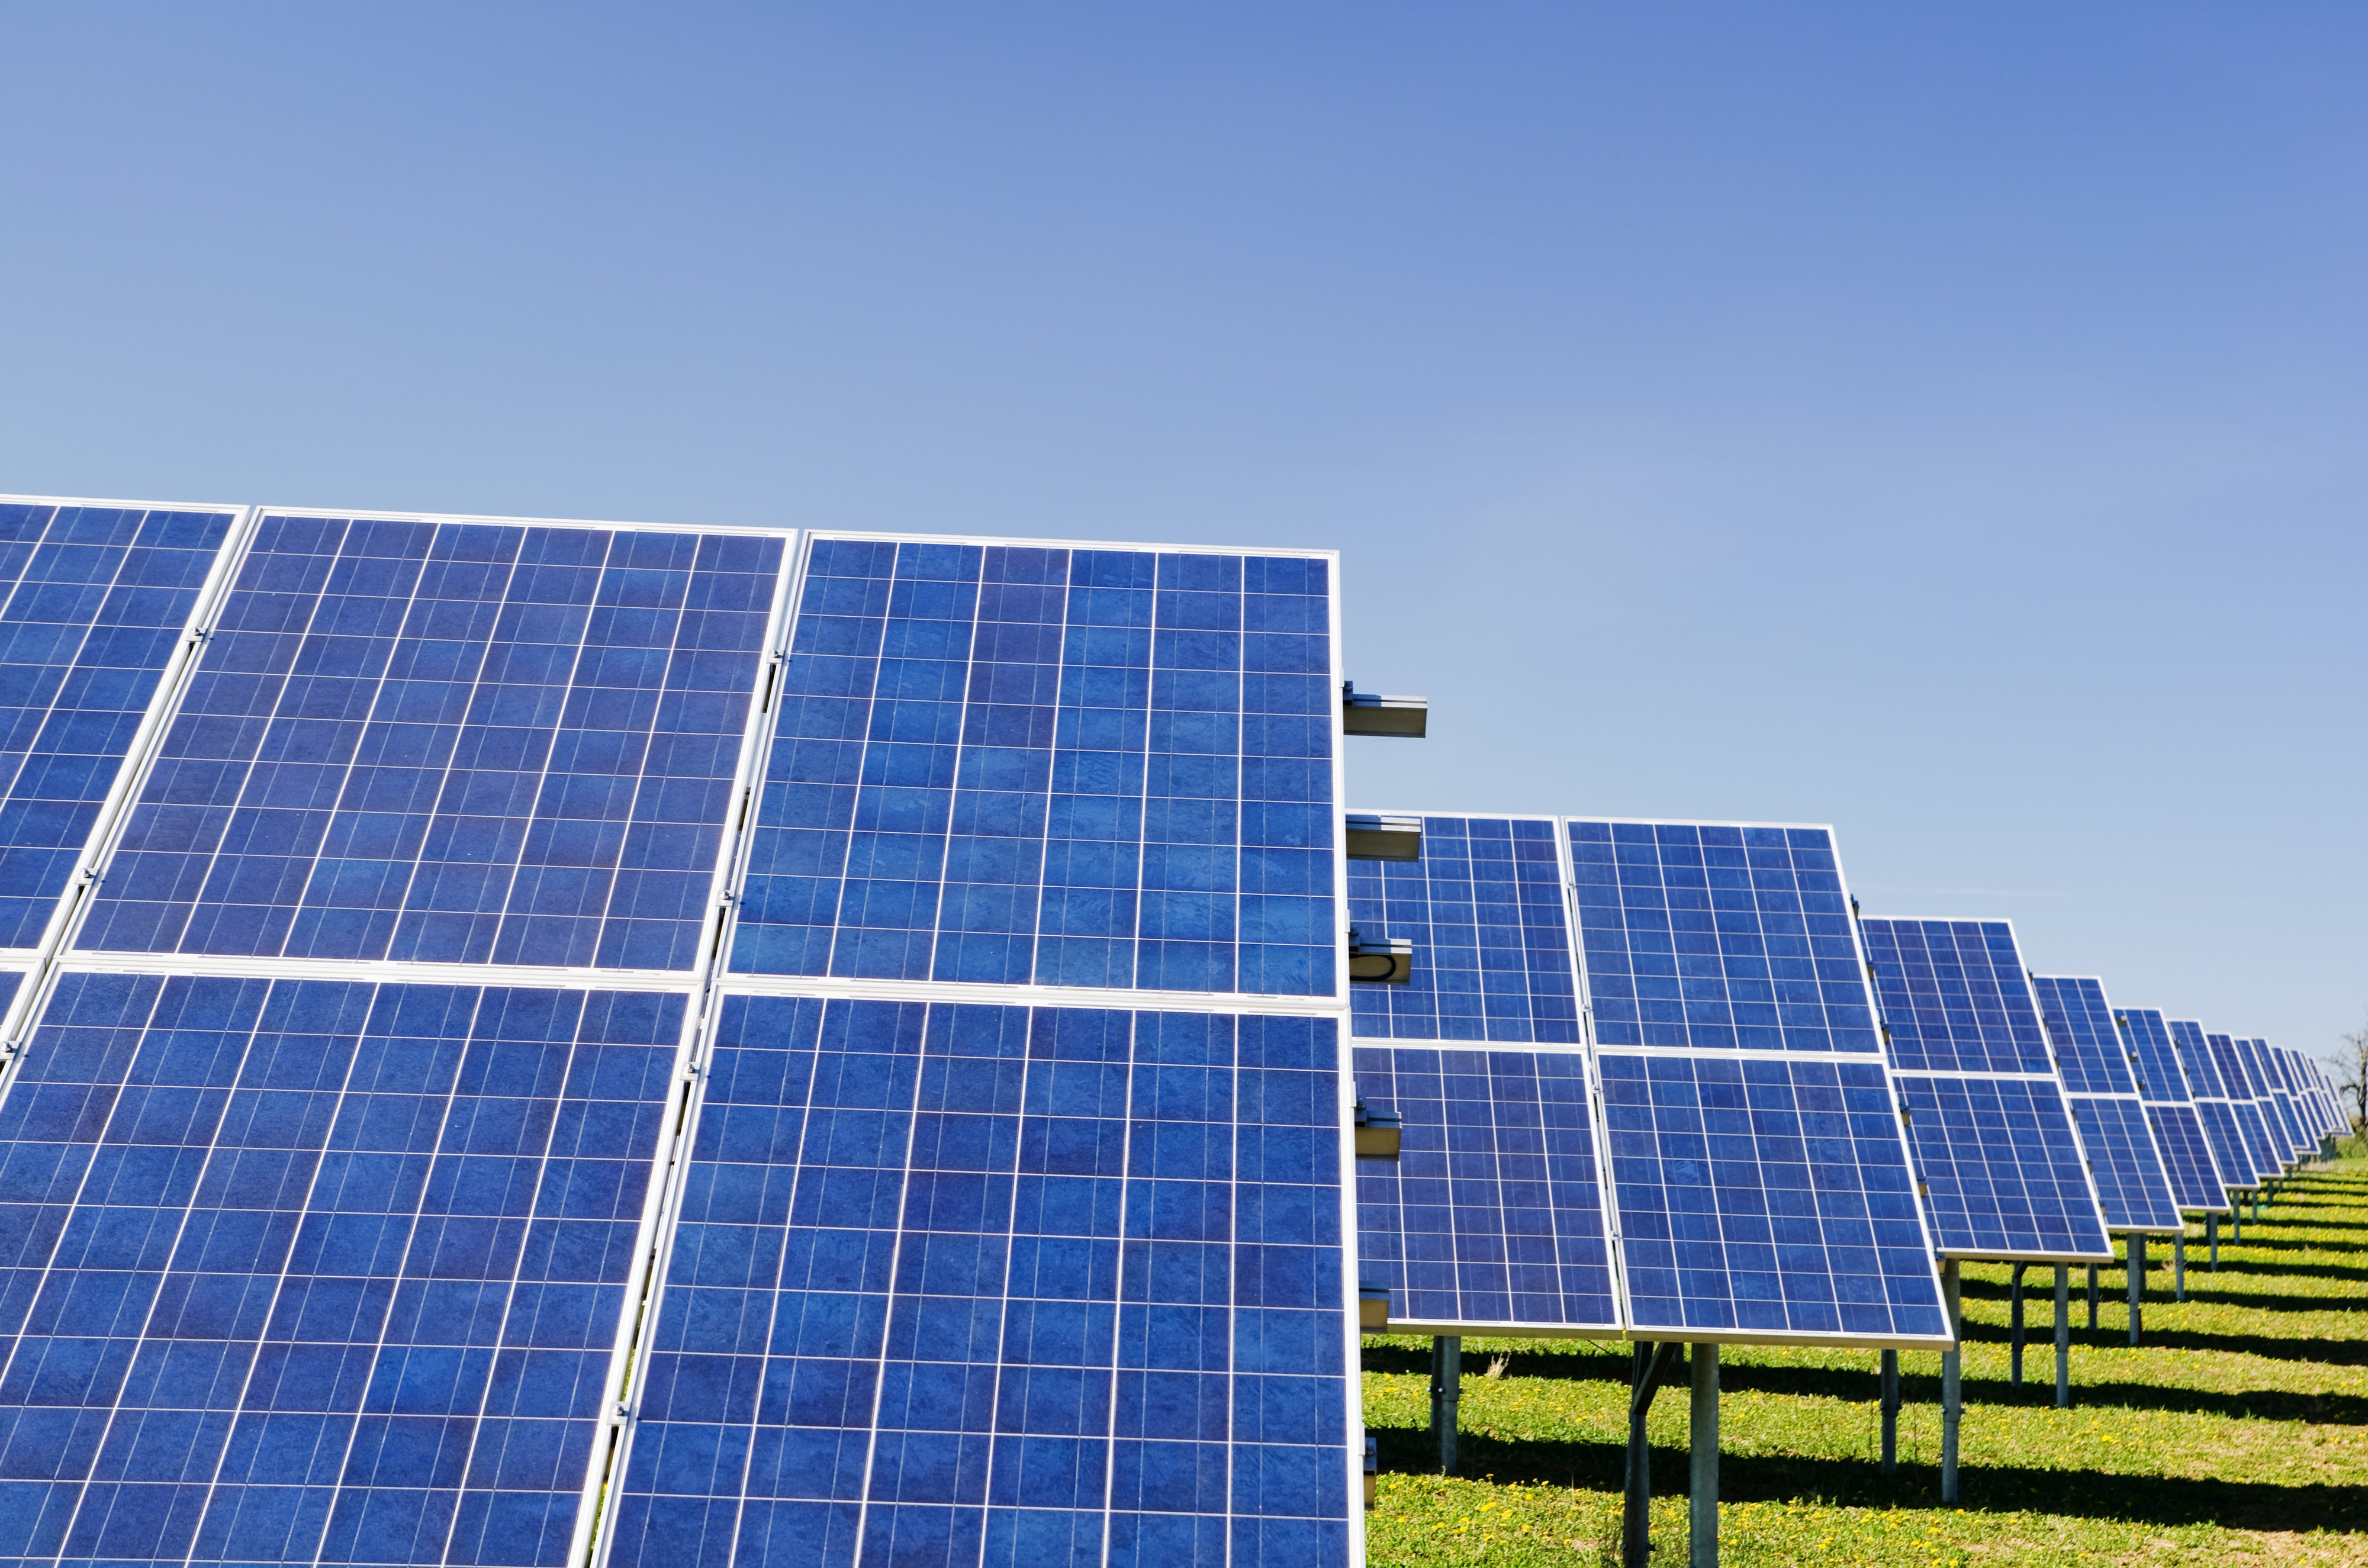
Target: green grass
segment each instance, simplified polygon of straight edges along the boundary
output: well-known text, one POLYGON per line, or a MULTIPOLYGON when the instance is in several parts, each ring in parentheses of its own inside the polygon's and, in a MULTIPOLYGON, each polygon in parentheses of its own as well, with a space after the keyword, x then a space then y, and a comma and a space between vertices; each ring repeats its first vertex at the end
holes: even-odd
MULTIPOLYGON (((2223 1237, 2218 1271, 2206 1272, 2201 1240, 2191 1243, 2187 1301, 2172 1301, 2167 1241, 2150 1245, 2141 1348, 2127 1346, 2126 1273, 2103 1270, 2097 1329, 2087 1328, 2084 1271, 2074 1271, 2070 1409, 2054 1408, 2052 1268, 2027 1272, 2025 1384, 2009 1383, 2008 1268, 1968 1264, 1959 1504, 1938 1505, 1939 1354, 1903 1352, 1898 1475, 1881 1474, 1877 1355, 1731 1346, 1722 1350, 1721 1560, 1733 1564, 2367 1563, 2368 1431, 2368 1160, 2350 1159, 2296 1177, 2236 1246, 2223 1237)), ((1627 1400, 1628 1347, 1568 1341, 1465 1339, 1458 1478, 1440 1478, 1428 1423, 1429 1341, 1375 1335, 1363 1349, 1365 1420, 1381 1450, 1380 1506, 1367 1516, 1372 1564, 1595 1565, 1616 1562, 1627 1400)), ((1654 1558, 1664 1568, 1683 1564, 1689 1419, 1683 1382, 1664 1390, 1649 1419, 1656 1497, 1654 1558)))

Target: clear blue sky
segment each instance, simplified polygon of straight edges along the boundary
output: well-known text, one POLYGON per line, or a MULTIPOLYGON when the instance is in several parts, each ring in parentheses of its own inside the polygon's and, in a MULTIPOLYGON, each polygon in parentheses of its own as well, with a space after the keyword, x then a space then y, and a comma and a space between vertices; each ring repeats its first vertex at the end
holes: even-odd
POLYGON ((2368 1017, 2368 822, 2362 812, 2368 542, 2368 13, 2348 6, 886 7, 9 6, 0 14, 0 490, 131 497, 1343 548, 1352 675, 1434 699, 1431 741, 1357 743, 1351 792, 1361 805, 1830 821, 1870 913, 2012 916, 2041 971, 2101 973, 2113 997, 2321 1052, 2368 1017))

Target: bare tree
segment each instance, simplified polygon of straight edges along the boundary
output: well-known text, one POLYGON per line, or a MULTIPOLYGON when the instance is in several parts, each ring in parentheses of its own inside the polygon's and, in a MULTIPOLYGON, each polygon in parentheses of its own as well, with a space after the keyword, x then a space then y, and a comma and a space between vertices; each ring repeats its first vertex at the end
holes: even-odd
POLYGON ((2354 1110, 2351 1130, 2355 1134, 2368 1133, 2368 1028, 2341 1035, 2345 1048, 2335 1062, 2338 1077, 2337 1091, 2352 1101, 2354 1110))

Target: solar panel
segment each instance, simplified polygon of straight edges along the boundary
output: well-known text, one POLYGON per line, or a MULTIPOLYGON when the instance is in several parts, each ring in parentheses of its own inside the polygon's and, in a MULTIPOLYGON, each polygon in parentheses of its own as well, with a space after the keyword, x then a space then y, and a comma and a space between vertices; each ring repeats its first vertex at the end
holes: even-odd
POLYGON ((2296 1157, 2305 1154, 2316 1142, 2305 1135, 2288 1093, 2269 1059, 2267 1041, 2257 1038, 2235 1041, 2252 1074, 2273 1133, 2283 1134, 2287 1149, 2296 1157))
POLYGON ((1356 987, 1350 994, 1354 1033, 1361 1038, 1578 1044, 1581 1035, 1562 866, 1552 818, 1423 816, 1422 856, 1417 861, 1349 861, 1349 922, 1363 937, 1406 937, 1414 943, 1414 971, 1408 983, 1356 987))
POLYGON ((2205 1039, 2209 1054, 2219 1079, 2229 1093, 2229 1105, 2244 1138, 2247 1161, 2258 1180, 2269 1180, 2283 1173, 2284 1162, 2272 1142, 2261 1110, 2230 1036, 2206 1033, 2205 1039))
POLYGON ((2045 1047, 2045 1038, 2010 925, 2007 922, 1867 918, 1861 923, 1889 1056, 1923 1190, 1925 1210, 1943 1256, 2041 1260, 2104 1260, 2111 1256, 2096 1190, 2045 1047))
POLYGON ((238 514, 233 509, 158 508, 0 500, 0 949, 27 952, 42 945, 160 685, 187 646, 193 614, 238 514))
POLYGON ((619 1564, 1087 1562, 1346 1562, 1352 1549, 1345 1450, 1358 1422, 1342 1235, 1343 1090, 1336 1018, 733 994, 725 996, 689 1142, 687 1173, 614 1522, 610 1560, 619 1564))
POLYGON ((823 537, 811 542, 774 737, 731 949, 733 972, 1336 997, 1339 993, 1335 780, 1340 732, 1332 562, 1329 556, 1039 547, 823 537))
POLYGON ((2323 1136, 2334 1128, 2335 1123, 2319 1078, 2312 1062, 2299 1051, 2287 1048, 2276 1048, 2289 1082, 2294 1086, 2297 1105, 2305 1108, 2308 1129, 2315 1137, 2323 1136))
POLYGON ((2219 1168, 2201 1112, 2192 1096, 2167 1020, 2157 1010, 2130 1007, 2116 1016, 2126 1040, 2136 1059, 2137 1076, 2146 1116, 2179 1205, 2183 1211, 2222 1211, 2229 1207, 2226 1192, 2229 1184, 2219 1168))
POLYGON ((1948 1338, 1930 1237, 1926 1233, 1830 830, 1819 827, 1570 819, 1566 824, 1588 994, 1596 1040, 1625 1314, 1634 1332, 1688 1338, 1926 1345, 1948 1338))
POLYGON ((1568 826, 1589 1001, 1600 1045, 1878 1052, 1875 1024, 1828 829, 1572 820, 1568 826))
POLYGON ((263 517, 77 940, 82 951, 487 963, 685 971, 699 959, 701 930, 718 898, 717 863, 779 577, 780 536, 276 513, 263 517))
POLYGON ((2133 1067, 2134 1054, 2122 1040, 2100 982, 2089 977, 2033 977, 2032 982, 2068 1096, 2073 1119, 2089 1160, 2109 1232, 2183 1231, 2165 1163, 2146 1119, 2133 1067))
POLYGON ((1359 1043, 1353 1053, 1357 1090, 1369 1106, 1390 1108, 1404 1119, 1397 1161, 1360 1161, 1357 1166, 1360 1278, 1389 1289, 1392 1332, 1445 1335, 1499 1333, 1617 1334, 1620 1330, 1585 1057, 1580 1052, 1359 1043))
POLYGON ((58 979, 0 1112, 0 1213, 10 1265, 0 1289, 0 1551, 17 1560, 561 1563, 583 1550, 577 1517, 606 1403, 644 1200, 686 1013, 683 994, 67 971, 58 979))
POLYGON ((1895 1099, 1880 1060, 1784 1054, 1646 1053, 1607 1050, 1599 1055, 1629 1317, 1635 1332, 1692 1338, 1922 1344, 1949 1338, 1938 1295, 1931 1244, 1921 1222, 1901 1140, 1895 1099))

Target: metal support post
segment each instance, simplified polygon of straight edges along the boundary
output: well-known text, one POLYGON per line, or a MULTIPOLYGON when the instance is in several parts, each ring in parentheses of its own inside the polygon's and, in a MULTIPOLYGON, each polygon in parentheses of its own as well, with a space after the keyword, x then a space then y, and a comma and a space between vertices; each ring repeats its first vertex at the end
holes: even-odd
POLYGON ((2232 1206, 2232 1214, 2231 1241, 2232 1244, 2241 1244, 2242 1226, 2245 1215, 2245 1199, 2239 1195, 2232 1206))
POLYGON ((2088 1328, 2094 1330, 2097 1325, 2099 1297, 2099 1266, 2092 1263, 2088 1266, 2087 1285, 2088 1328))
POLYGON ((1698 1343, 1691 1346, 1690 1538, 1689 1568, 1717 1568, 1719 1437, 1719 1348, 1714 1343, 1698 1343))
POLYGON ((2216 1211, 2206 1215, 2207 1229, 2206 1237, 2209 1248, 2209 1271, 2216 1272, 2219 1245, 2218 1230, 2218 1215, 2216 1211))
POLYGON ((2010 1274, 2010 1386, 2019 1391, 2023 1381, 2023 1355, 2025 1336, 2023 1283, 2025 1264, 2013 1264, 2010 1274))
POLYGON ((2068 1358, 2070 1329, 2069 1295, 2069 1265, 2058 1264, 2055 1267, 2055 1403, 2058 1408, 2069 1408, 2069 1392, 2068 1358))
POLYGON ((2183 1227, 2174 1241, 2174 1255, 2173 1259, 2175 1301, 2181 1302, 2185 1301, 2185 1287, 2184 1283, 2185 1268, 2184 1247, 2186 1234, 2183 1227))
POLYGON ((2129 1342, 2134 1347, 2141 1343, 2142 1303, 2146 1264, 2146 1236, 2140 1233, 2133 1233, 2128 1239, 2126 1267, 2129 1304, 2129 1342))
POLYGON ((1942 1420, 1941 1470, 1941 1501, 1944 1504, 1955 1504, 1958 1495, 1957 1476, 1958 1440, 1962 1402, 1960 1268, 1954 1259, 1944 1262, 1941 1276, 1946 1313, 1952 1338, 1952 1346, 1942 1353, 1942 1420))
POLYGON ((1882 1472, 1886 1477, 1896 1476, 1897 1424, 1900 1405, 1900 1381, 1898 1350, 1885 1349, 1881 1352, 1882 1472))
POLYGON ((1672 1352, 1673 1341, 1635 1344, 1632 1369, 1632 1393, 1622 1537, 1623 1568, 1649 1568, 1649 1507, 1650 1487, 1649 1447, 1645 1419, 1672 1352))
POLYGON ((1431 1386, 1431 1427, 1437 1445, 1440 1475, 1457 1474, 1458 1403, 1460 1399, 1460 1336, 1441 1336, 1433 1338, 1433 1363, 1431 1386))

